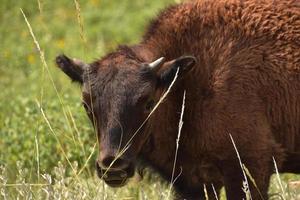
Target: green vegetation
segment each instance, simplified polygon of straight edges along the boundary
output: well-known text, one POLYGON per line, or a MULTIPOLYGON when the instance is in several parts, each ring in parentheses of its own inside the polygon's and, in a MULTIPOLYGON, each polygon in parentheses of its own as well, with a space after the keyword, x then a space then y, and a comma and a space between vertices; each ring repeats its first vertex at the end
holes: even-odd
MULTIPOLYGON (((137 183, 137 177, 129 185, 121 189, 110 189, 95 177, 93 168, 95 157, 97 153, 96 139, 91 125, 81 105, 80 96, 80 86, 71 83, 68 78, 55 67, 54 59, 57 54, 64 52, 68 55, 80 58, 86 61, 91 61, 100 57, 122 43, 130 44, 138 42, 148 21, 162 8, 171 3, 175 0, 95 0, 79 1, 82 24, 78 23, 79 10, 75 6, 76 1, 68 0, 53 1, 47 0, 14 0, 16 1, 2 0, 0 6, 0 36, 1 40, 0 59, 0 191, 0 198, 14 199, 18 198, 25 199, 54 199, 166 199, 168 186, 160 182, 156 175, 150 177, 146 176, 143 181, 137 183), (34 33, 44 53, 48 68, 41 62, 40 53, 34 43, 20 9, 24 11, 32 27, 34 33)), ((277 181, 274 179, 271 191, 281 193, 277 181)), ((282 178, 292 180, 298 177, 291 175, 282 178)))

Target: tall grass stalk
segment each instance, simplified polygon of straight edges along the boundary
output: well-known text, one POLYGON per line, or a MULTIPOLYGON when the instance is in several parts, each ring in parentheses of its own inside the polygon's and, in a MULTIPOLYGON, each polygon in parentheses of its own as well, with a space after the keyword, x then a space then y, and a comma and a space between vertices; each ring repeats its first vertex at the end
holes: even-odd
POLYGON ((87 47, 87 43, 86 38, 84 33, 84 29, 83 20, 81 16, 81 10, 79 2, 76 0, 74 0, 75 7, 77 15, 77 21, 79 25, 79 29, 80 37, 84 47, 84 54, 85 54, 87 47))
MULTIPOLYGON (((43 66, 47 71, 48 74, 53 87, 61 105, 65 118, 70 129, 72 129, 65 109, 63 101, 60 95, 54 82, 53 78, 51 74, 47 63, 45 59, 44 52, 41 48, 37 40, 30 24, 25 14, 22 9, 21 7, 20 10, 23 16, 35 45, 38 50, 43 66)), ((37 101, 37 104, 40 110, 42 115, 48 126, 50 130, 53 134, 55 138, 59 144, 61 150, 64 156, 71 168, 77 180, 78 179, 79 180, 75 169, 74 168, 66 154, 62 145, 62 144, 57 135, 53 129, 48 119, 45 114, 41 104, 37 101)))
POLYGON ((41 107, 38 101, 37 100, 37 104, 41 112, 43 117, 51 132, 54 136, 58 143, 62 153, 63 153, 64 156, 71 168, 74 174, 76 174, 76 170, 75 169, 68 158, 66 154, 62 144, 53 128, 52 127, 49 120, 48 119, 45 113, 44 112, 43 108, 41 107))
POLYGON ((81 10, 79 2, 76 0, 74 0, 76 10, 77 16, 77 20, 79 25, 80 31, 80 36, 84 44, 86 43, 86 39, 84 34, 84 30, 83 21, 81 15, 81 10))
POLYGON ((272 157, 275 169, 276 175, 277 180, 281 190, 282 194, 282 196, 283 200, 286 200, 285 194, 282 183, 280 177, 276 161, 274 157, 272 157))
POLYGON ((174 183, 175 183, 174 178, 174 176, 176 168, 177 158, 179 146, 180 136, 181 136, 181 132, 183 125, 183 116, 185 108, 185 103, 186 91, 184 91, 183 95, 182 106, 181 111, 180 118, 178 126, 178 133, 176 141, 176 146, 174 159, 172 171, 171 181, 168 193, 167 199, 169 199, 172 188, 174 183))
POLYGON ((211 184, 212 189, 215 197, 217 199, 215 200, 219 200, 218 195, 213 184, 211 184))
MULTIPOLYGON (((71 168, 74 176, 76 180, 81 181, 78 176, 77 171, 74 166, 73 166, 66 153, 61 142, 58 137, 56 133, 52 127, 49 120, 48 119, 45 113, 44 112, 42 107, 40 107, 40 105, 38 101, 37 102, 38 106, 41 112, 43 117, 47 124, 51 132, 54 136, 59 145, 61 151, 64 157, 67 161, 67 162, 71 168)), ((84 169, 86 164, 85 164, 82 169, 84 169)))
POLYGON ((239 161, 240 166, 243 174, 244 179, 243 184, 243 191, 244 191, 246 195, 246 199, 248 199, 252 200, 251 192, 250 189, 248 180, 245 172, 243 166, 243 164, 241 160, 240 156, 235 143, 233 138, 231 134, 229 134, 230 138, 232 142, 239 161))
POLYGON ((39 11, 42 16, 42 7, 41 0, 37 0, 38 4, 39 11))
MULTIPOLYGON (((79 171, 77 174, 78 177, 86 167, 87 167, 88 163, 92 157, 93 153, 94 154, 96 146, 97 146, 97 141, 94 145, 92 150, 90 154, 86 160, 83 166, 79 171)), ((88 169, 88 171, 91 176, 91 173, 88 169)))
POLYGON ((85 149, 83 145, 83 143, 81 139, 80 133, 77 127, 77 125, 74 118, 72 113, 70 109, 70 107, 68 107, 68 112, 71 119, 72 124, 75 131, 76 132, 79 144, 83 152, 85 157, 87 156, 86 153, 85 149))
POLYGON ((203 184, 203 188, 205 196, 205 200, 209 200, 208 194, 206 186, 206 184, 203 184))
POLYGON ((258 187, 255 180, 252 176, 250 172, 247 167, 243 164, 243 168, 245 173, 252 183, 255 188, 258 192, 262 200, 264 200, 263 196, 262 196, 261 192, 258 187))
POLYGON ((38 184, 39 182, 40 172, 40 168, 39 153, 39 145, 37 135, 35 135, 35 141, 36 151, 36 155, 37 169, 37 174, 38 184))
MULTIPOLYGON (((38 42, 31 26, 25 14, 22 9, 21 7, 20 10, 23 16, 30 33, 30 34, 37 49, 40 55, 40 59, 44 68, 45 68, 50 79, 52 85, 58 98, 62 108, 63 113, 69 128, 72 131, 71 125, 67 116, 67 113, 65 109, 63 101, 61 97, 55 84, 52 76, 47 63, 45 59, 44 52, 41 48, 39 42, 38 42)), ((40 107, 42 107, 42 102, 40 102, 40 107)), ((43 92, 42 94, 41 92, 41 100, 42 98, 43 92)), ((43 91, 43 86, 42 89, 43 91)))

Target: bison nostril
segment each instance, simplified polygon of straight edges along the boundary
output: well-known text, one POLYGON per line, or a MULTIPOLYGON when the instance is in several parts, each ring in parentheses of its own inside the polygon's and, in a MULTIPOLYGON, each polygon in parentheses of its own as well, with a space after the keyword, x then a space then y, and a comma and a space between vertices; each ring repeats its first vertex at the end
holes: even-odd
POLYGON ((128 164, 124 159, 113 157, 115 156, 110 156, 106 157, 102 160, 101 165, 105 168, 122 169, 126 168, 128 165, 128 164))
POLYGON ((114 160, 115 158, 116 157, 108 156, 110 157, 106 157, 101 161, 101 165, 106 168, 108 168, 114 160))

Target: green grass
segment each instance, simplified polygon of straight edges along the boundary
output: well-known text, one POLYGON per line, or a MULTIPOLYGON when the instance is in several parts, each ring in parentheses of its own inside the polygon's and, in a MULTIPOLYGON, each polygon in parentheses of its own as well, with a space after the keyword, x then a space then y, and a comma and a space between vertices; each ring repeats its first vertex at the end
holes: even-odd
MULTIPOLYGON (((80 96, 80 87, 70 82, 68 78, 55 67, 54 59, 57 54, 64 52, 68 55, 80 58, 86 61, 92 61, 113 50, 119 44, 125 43, 130 44, 138 42, 148 21, 162 8, 176 1, 172 0, 95 0, 79 1, 85 41, 82 40, 74 0, 51 1, 47 0, 14 0, 2 0, 0 6, 0 102, 0 199, 8 195, 8 200, 17 198, 26 199, 31 197, 35 199, 53 198, 72 199, 120 199, 161 199, 166 198, 168 186, 160 181, 157 175, 147 176, 143 181, 139 182, 135 179, 127 186, 121 189, 113 189, 109 188, 96 178, 93 169, 97 148, 94 148, 96 140, 92 127, 81 105, 80 96), (35 45, 19 8, 22 8, 28 19, 45 56, 46 61, 49 67, 49 73, 41 61, 40 54, 35 45), (50 79, 52 78, 57 89, 58 95, 50 79), (43 118, 39 104, 45 114, 43 118), (82 173, 78 176, 76 175, 82 168, 82 173), (41 5, 39 10, 39 1, 41 5)), ((275 178, 271 186, 271 193, 280 192, 275 178)), ((281 178, 287 180, 299 179, 299 176, 287 175, 281 178)), ((283 181, 285 188, 287 182, 283 181)))

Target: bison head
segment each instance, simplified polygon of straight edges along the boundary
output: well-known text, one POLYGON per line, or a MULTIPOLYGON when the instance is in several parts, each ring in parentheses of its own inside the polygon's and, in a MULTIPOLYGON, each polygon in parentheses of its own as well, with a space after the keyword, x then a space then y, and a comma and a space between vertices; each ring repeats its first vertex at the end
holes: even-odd
POLYGON ((104 179, 107 184, 114 187, 118 187, 124 185, 128 179, 134 175, 134 163, 141 149, 147 138, 148 133, 145 129, 145 124, 141 126, 162 94, 163 90, 170 85, 179 67, 179 78, 192 68, 196 62, 194 57, 189 56, 185 56, 169 61, 165 61, 165 58, 159 58, 152 62, 145 62, 137 57, 128 54, 120 51, 108 55, 102 59, 91 64, 86 64, 79 60, 75 59, 71 59, 64 55, 60 55, 56 59, 57 66, 74 81, 79 82, 82 86, 82 103, 97 133, 99 144, 99 157, 96 163, 96 167, 99 177, 104 179))

